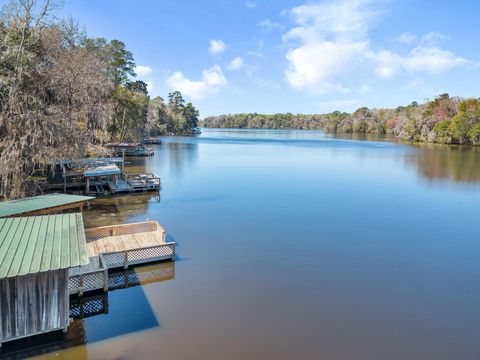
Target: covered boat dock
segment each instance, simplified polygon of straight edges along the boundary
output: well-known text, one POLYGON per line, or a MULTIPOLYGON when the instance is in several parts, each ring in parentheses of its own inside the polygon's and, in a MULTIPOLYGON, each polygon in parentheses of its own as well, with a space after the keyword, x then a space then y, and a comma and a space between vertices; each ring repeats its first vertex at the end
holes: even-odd
POLYGON ((116 158, 102 158, 82 159, 74 161, 66 160, 57 161, 52 165, 54 171, 49 173, 47 189, 63 189, 64 192, 76 190, 92 195, 102 195, 137 192, 148 191, 158 191, 161 187, 160 177, 154 173, 132 174, 125 173, 123 170, 123 158, 114 157, 116 158))
POLYGON ((70 321, 69 314, 68 269, 74 267, 87 265, 89 260, 87 255, 83 221, 80 213, 39 216, 7 218, 0 219, 0 347, 3 342, 60 330, 66 331, 70 321))
MULTIPOLYGON (((12 209, 11 202, 0 202, 0 213, 9 217, 0 218, 0 349, 3 343, 23 338, 56 331, 66 331, 70 323, 70 296, 75 295, 82 296, 85 292, 96 291, 110 291, 109 276, 109 269, 127 269, 131 266, 166 260, 175 261, 175 242, 166 242, 166 234, 164 228, 156 221, 150 221, 85 229, 81 213, 70 213, 35 216, 18 216, 32 211, 32 207, 12 209)), ((42 208, 39 204, 35 210, 55 209, 57 202, 47 200, 42 208)), ((67 199, 84 201, 90 198, 61 195, 67 199)), ((44 198, 42 196, 24 200, 32 204, 44 198)))

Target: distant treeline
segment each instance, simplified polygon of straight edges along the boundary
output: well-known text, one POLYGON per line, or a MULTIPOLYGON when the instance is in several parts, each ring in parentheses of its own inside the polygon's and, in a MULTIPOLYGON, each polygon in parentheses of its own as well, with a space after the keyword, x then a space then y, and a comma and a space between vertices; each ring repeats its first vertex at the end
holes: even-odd
POLYGON ((462 99, 458 97, 451 97, 447 94, 441 94, 434 99, 421 104, 414 102, 406 106, 400 106, 394 109, 370 109, 364 106, 351 113, 336 111, 331 113, 308 115, 287 113, 283 114, 271 114, 267 115, 254 113, 211 116, 200 121, 200 126, 208 128, 296 129, 319 129, 334 133, 379 134, 392 134, 407 141, 449 144, 461 144, 480 145, 480 99, 462 99))

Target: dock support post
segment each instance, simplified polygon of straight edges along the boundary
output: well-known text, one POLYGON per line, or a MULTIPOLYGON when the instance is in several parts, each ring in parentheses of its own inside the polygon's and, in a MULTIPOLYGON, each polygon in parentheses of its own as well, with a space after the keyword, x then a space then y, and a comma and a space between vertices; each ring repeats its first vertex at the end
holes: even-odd
POLYGON ((107 269, 104 273, 104 292, 108 292, 108 272, 107 269))
POLYGON ((83 275, 80 275, 79 278, 79 291, 78 295, 79 297, 83 297, 84 288, 83 275))

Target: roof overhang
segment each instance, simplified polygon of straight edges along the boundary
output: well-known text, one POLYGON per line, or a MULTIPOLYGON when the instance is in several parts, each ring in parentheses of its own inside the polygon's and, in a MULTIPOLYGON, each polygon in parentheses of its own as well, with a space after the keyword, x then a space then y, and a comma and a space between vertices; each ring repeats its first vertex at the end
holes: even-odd
POLYGON ((38 196, 0 202, 0 218, 12 216, 17 216, 21 214, 32 213, 43 210, 70 205, 74 206, 77 204, 81 205, 80 203, 94 199, 95 197, 63 194, 49 194, 38 196))
POLYGON ((84 177, 88 177, 105 176, 112 175, 121 174, 121 170, 114 164, 107 164, 109 165, 104 165, 86 168, 83 173, 84 177))

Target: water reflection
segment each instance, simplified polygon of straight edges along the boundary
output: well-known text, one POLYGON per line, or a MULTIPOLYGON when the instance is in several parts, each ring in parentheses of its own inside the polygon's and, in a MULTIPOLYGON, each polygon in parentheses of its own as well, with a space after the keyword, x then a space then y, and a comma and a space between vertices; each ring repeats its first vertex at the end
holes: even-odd
MULTIPOLYGON (((340 134, 332 135, 319 131, 282 130, 216 129, 206 131, 199 137, 166 137, 162 139, 162 144, 155 147, 156 153, 154 158, 127 158, 125 168, 127 172, 143 172, 157 170, 160 176, 167 174, 178 179, 183 177, 186 171, 192 170, 198 162, 198 144, 247 144, 252 142, 283 145, 287 144, 298 146, 316 146, 333 150, 339 147, 357 146, 355 156, 376 156, 368 151, 376 143, 400 143, 397 137, 390 135, 363 134, 340 134)), ((446 180, 455 182, 474 183, 480 182, 480 149, 476 147, 437 145, 404 145, 397 145, 405 151, 392 152, 391 156, 395 157, 401 162, 414 167, 419 176, 433 182, 442 182, 446 180)), ((332 156, 338 156, 337 153, 332 152, 332 156)), ((382 152, 379 156, 385 156, 382 152)))
POLYGON ((109 287, 109 291, 143 285, 175 279, 175 262, 164 262, 159 264, 141 266, 133 269, 122 270, 109 273, 108 283, 109 287))
POLYGON ((96 293, 80 297, 72 298, 70 302, 70 318, 75 319, 83 319, 97 315, 109 313, 108 304, 109 294, 111 291, 133 287, 175 279, 175 262, 165 262, 155 264, 142 266, 131 269, 113 271, 108 273, 108 280, 109 292, 105 293, 96 293))
MULTIPOLYGON (((212 143, 235 143, 239 144, 251 142, 272 144, 276 142, 281 146, 287 141, 297 146, 316 146, 320 149, 329 149, 331 156, 340 157, 344 154, 338 153, 338 147, 355 147, 354 156, 363 157, 384 157, 388 154, 395 162, 404 163, 413 166, 419 176, 433 182, 440 182, 449 181, 463 183, 480 183, 480 147, 437 145, 433 144, 423 145, 416 145, 402 144, 400 140, 392 135, 362 134, 327 134, 321 131, 286 130, 206 129, 200 138, 192 141, 212 143), (369 150, 377 148, 375 143, 395 143, 394 147, 380 146, 380 151, 376 154, 369 150), (394 150, 389 153, 383 152, 387 148, 394 150)), ((181 138, 169 141, 183 141, 181 138)))
POLYGON ((148 211, 149 205, 153 203, 160 203, 160 194, 155 192, 148 193, 141 193, 126 195, 121 195, 109 197, 98 198, 89 202, 88 207, 84 208, 84 217, 85 227, 92 227, 114 225, 129 222, 132 216, 146 214, 148 211))
POLYGON ((125 160, 125 170, 129 173, 144 173, 147 171, 146 167, 147 157, 126 157, 125 160))
MULTIPOLYGON (((455 183, 480 183, 480 151, 479 147, 441 145, 433 144, 417 145, 401 144, 407 150, 391 155, 398 160, 405 163, 410 166, 413 166, 418 176, 433 183, 443 183, 447 181, 455 183), (412 149, 415 151, 408 151, 412 149)), ((335 135, 334 138, 345 140, 356 140, 381 142, 386 141, 396 143, 400 143, 399 139, 391 135, 379 135, 369 134, 365 135, 353 134, 344 134, 342 135, 335 135)), ((359 150, 358 155, 365 154, 359 150)))
POLYGON ((194 166, 198 159, 198 145, 196 137, 178 137, 172 138, 164 137, 162 140, 162 144, 156 147, 155 163, 160 165, 160 174, 165 173, 178 177, 182 177, 186 169, 194 166))
POLYGON ((415 166, 419 175, 429 180, 436 181, 446 181, 470 183, 476 183, 480 182, 480 149, 476 147, 448 146, 435 145, 427 145, 423 146, 418 146, 416 151, 413 156, 407 156, 407 162, 415 166))
MULTIPOLYGON (((101 213, 117 212, 110 221, 135 221, 146 217, 158 219, 182 246, 182 252, 189 260, 177 262, 178 278, 159 287, 155 284, 123 288, 112 292, 108 300, 108 313, 80 320, 77 338, 88 343, 60 353, 65 359, 89 355, 93 358, 157 358, 161 355, 170 359, 300 359, 473 359, 479 352, 477 335, 480 323, 478 280, 480 276, 479 245, 475 235, 480 191, 469 191, 466 197, 462 183, 479 184, 478 168, 479 149, 394 144, 378 138, 365 141, 327 137, 320 132, 257 131, 208 131, 196 138, 168 138, 153 157, 141 159, 127 166, 145 167, 145 171, 155 171, 162 176, 162 203, 146 199, 135 205, 135 196, 97 200, 85 214, 86 222, 96 222, 101 213), (121 302, 129 304, 128 311, 138 311, 135 292, 141 288, 158 323, 139 331, 101 341, 101 326, 120 327, 114 304, 121 302), (436 186, 427 186, 419 179, 431 181, 436 186), (102 325, 93 321, 104 318, 102 325)), ((143 283, 120 273, 115 284, 143 283)), ((146 305, 141 305, 145 322, 149 324, 151 314, 146 305)))
POLYGON ((175 262, 164 262, 156 264, 147 265, 125 270, 109 273, 109 293, 96 294, 71 301, 70 312, 70 317, 74 319, 73 326, 69 327, 67 337, 72 345, 91 343, 138 331, 160 326, 160 325, 146 297, 142 286, 149 284, 171 280, 175 279, 175 262))
POLYGON ((376 134, 353 134, 350 133, 346 134, 337 134, 333 135, 329 134, 325 136, 337 139, 351 140, 370 141, 387 141, 397 143, 399 142, 398 138, 397 138, 393 135, 387 135, 389 134, 384 135, 376 134))

